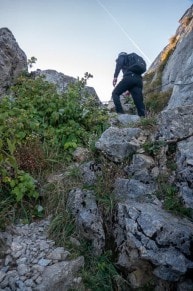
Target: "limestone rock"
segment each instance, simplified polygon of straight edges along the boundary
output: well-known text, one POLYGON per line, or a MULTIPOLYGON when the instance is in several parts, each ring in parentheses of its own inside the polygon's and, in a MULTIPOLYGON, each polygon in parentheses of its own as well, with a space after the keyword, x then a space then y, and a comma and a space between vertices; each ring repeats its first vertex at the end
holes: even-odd
POLYGON ((67 206, 69 208, 76 220, 77 227, 80 231, 80 235, 81 235, 92 242, 95 254, 101 254, 104 249, 105 243, 105 237, 102 218, 96 203, 95 195, 94 195, 93 191, 77 189, 71 190, 68 196, 67 206))
POLYGON ((107 156, 111 159, 115 161, 122 161, 126 158, 131 154, 134 154, 140 146, 144 141, 141 135, 140 134, 142 133, 141 129, 137 128, 125 128, 111 127, 106 130, 95 144, 96 148, 100 150, 107 156))
POLYGON ((159 139, 164 140, 171 140, 178 141, 178 140, 186 138, 192 135, 193 135, 193 107, 191 106, 181 106, 183 107, 178 107, 162 111, 159 117, 158 122, 158 133, 157 135, 159 139))
POLYGON ((79 281, 77 277, 75 277, 78 272, 84 265, 84 257, 80 257, 76 259, 71 261, 60 262, 46 268, 42 276, 42 282, 39 286, 34 289, 34 291, 65 291, 80 287, 80 279, 79 281))
MULTIPOLYGON (((118 264, 123 267, 126 268, 129 273, 133 273, 133 266, 138 266, 143 265, 144 260, 151 263, 148 268, 153 267, 153 274, 157 277, 163 280, 173 282, 179 281, 188 271, 193 269, 193 262, 191 262, 193 238, 193 223, 185 219, 175 217, 158 206, 148 203, 139 203, 131 200, 126 203, 119 203, 117 209, 116 223, 115 225, 114 234, 119 254, 118 264)), ((145 271, 144 272, 144 276, 146 276, 145 271)))
POLYGON ((21 73, 28 70, 27 65, 27 58, 25 54, 21 49, 16 41, 16 40, 11 31, 7 28, 1 28, 0 31, 0 69, 0 97, 5 93, 21 73))

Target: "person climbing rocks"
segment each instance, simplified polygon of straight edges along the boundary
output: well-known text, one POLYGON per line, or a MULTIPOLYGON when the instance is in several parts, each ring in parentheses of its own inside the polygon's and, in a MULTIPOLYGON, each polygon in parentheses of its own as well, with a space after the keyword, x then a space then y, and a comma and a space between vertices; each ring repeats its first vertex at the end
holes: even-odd
POLYGON ((123 114, 124 112, 121 104, 120 97, 124 92, 129 91, 132 97, 137 110, 138 115, 141 117, 145 117, 145 106, 143 100, 143 92, 142 94, 143 86, 142 73, 146 71, 146 65, 145 61, 141 57, 134 53, 128 54, 125 52, 120 52, 116 61, 116 65, 114 74, 113 85, 115 87, 112 93, 112 97, 115 107, 116 112, 123 114), (118 75, 122 70, 123 76, 122 80, 117 84, 118 75))

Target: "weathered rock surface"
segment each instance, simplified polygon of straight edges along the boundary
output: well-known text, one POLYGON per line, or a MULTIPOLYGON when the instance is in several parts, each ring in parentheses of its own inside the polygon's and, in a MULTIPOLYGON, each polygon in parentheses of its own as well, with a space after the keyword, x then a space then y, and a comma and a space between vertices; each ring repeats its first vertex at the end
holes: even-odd
MULTIPOLYGON (((64 93, 66 92, 70 84, 74 83, 78 80, 76 78, 65 75, 62 73, 55 70, 49 70, 51 69, 46 70, 42 70, 38 69, 38 70, 32 72, 32 75, 36 77, 39 76, 44 76, 46 81, 55 85, 59 94, 64 93)), ((98 104, 102 105, 102 104, 99 99, 94 88, 92 87, 86 86, 86 92, 93 96, 98 104)), ((81 95, 81 101, 84 101, 84 93, 82 97, 81 95)))
POLYGON ((95 196, 93 191, 85 190, 77 189, 70 191, 68 198, 67 205, 70 210, 75 218, 77 227, 79 230, 81 235, 92 242, 95 253, 96 254, 100 255, 104 249, 105 243, 105 235, 103 227, 103 221, 99 210, 97 205, 95 196))
POLYGON ((178 281, 189 270, 193 270, 193 263, 192 259, 193 255, 192 251, 193 241, 193 223, 192 223, 185 219, 178 218, 173 216, 154 204, 144 203, 140 203, 130 200, 128 204, 119 203, 117 208, 116 225, 114 232, 115 240, 117 244, 119 254, 118 265, 127 269, 129 273, 132 273, 134 269, 140 269, 144 261, 149 262, 149 266, 144 271, 144 276, 146 276, 146 272, 151 268, 154 275, 166 281, 178 281))
POLYGON ((172 140, 176 141, 190 137, 193 133, 193 107, 191 106, 181 106, 183 107, 179 107, 166 110, 162 111, 159 117, 158 122, 158 135, 157 133, 158 138, 162 139, 163 140, 172 140))
POLYGON ((125 128, 111 127, 106 130, 95 144, 96 148, 100 150, 107 156, 111 159, 115 161, 122 161, 131 154, 134 154, 140 146, 145 140, 146 139, 144 135, 141 135, 142 131, 138 128, 125 128))
POLYGON ((174 36, 171 39, 177 44, 173 47, 172 41, 168 44, 158 56, 149 69, 147 73, 152 72, 152 71, 156 72, 161 62, 161 59, 168 49, 171 50, 165 66, 162 72, 162 85, 161 91, 167 91, 168 89, 172 89, 172 93, 170 99, 166 108, 166 110, 171 109, 178 107, 192 105, 193 103, 193 79, 192 72, 193 60, 192 56, 193 48, 193 4, 184 14, 180 20, 180 24, 174 36))
POLYGON ((180 194, 187 208, 189 208, 193 209, 193 136, 191 137, 178 143, 177 146, 176 158, 177 172, 177 177, 178 185, 180 189, 180 194))
POLYGON ((16 79, 23 71, 27 71, 28 70, 27 65, 27 58, 24 52, 22 51, 12 33, 8 28, 1 28, 0 31, 0 97, 6 92, 16 79))

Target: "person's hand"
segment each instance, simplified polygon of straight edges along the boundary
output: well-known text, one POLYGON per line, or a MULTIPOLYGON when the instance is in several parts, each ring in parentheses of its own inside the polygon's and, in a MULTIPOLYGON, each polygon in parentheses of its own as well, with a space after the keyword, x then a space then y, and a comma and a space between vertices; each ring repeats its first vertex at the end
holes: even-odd
POLYGON ((114 78, 113 81, 113 86, 115 86, 117 82, 117 78, 114 78))

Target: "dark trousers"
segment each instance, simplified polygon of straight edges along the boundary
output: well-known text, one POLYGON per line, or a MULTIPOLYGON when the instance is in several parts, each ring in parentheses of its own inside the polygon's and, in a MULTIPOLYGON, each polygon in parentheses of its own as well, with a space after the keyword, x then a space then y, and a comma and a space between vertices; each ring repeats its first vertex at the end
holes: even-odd
POLYGON ((130 92, 137 110, 139 116, 145 116, 145 108, 143 100, 143 95, 142 91, 143 87, 142 77, 133 73, 132 73, 128 75, 123 77, 123 78, 117 85, 114 89, 112 93, 112 98, 114 102, 115 106, 115 109, 117 113, 124 113, 120 100, 120 94, 121 96, 124 92, 128 91, 130 92))

